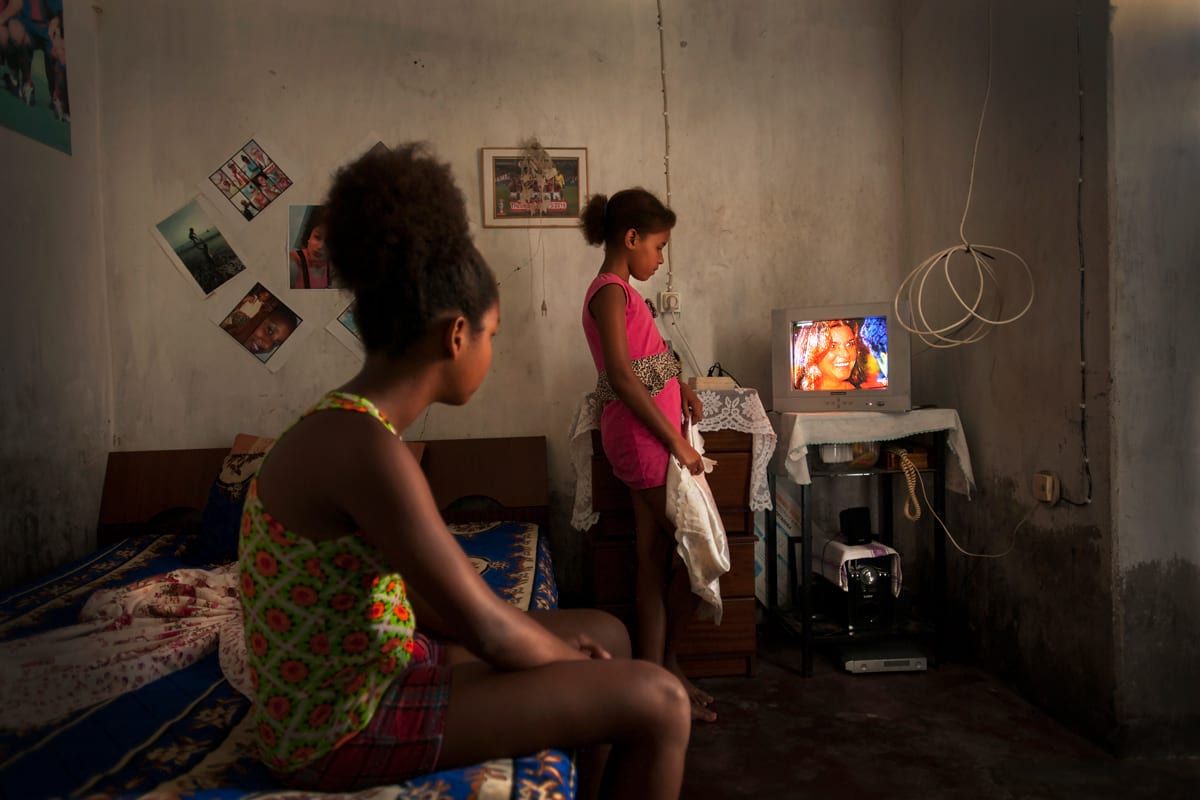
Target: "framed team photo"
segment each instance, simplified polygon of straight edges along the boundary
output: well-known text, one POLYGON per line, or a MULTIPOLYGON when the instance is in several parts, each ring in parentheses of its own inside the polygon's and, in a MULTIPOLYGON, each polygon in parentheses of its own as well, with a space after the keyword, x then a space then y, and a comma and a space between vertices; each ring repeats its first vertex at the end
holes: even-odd
POLYGON ((582 200, 587 197, 587 148, 481 148, 481 165, 484 227, 578 227, 582 200))

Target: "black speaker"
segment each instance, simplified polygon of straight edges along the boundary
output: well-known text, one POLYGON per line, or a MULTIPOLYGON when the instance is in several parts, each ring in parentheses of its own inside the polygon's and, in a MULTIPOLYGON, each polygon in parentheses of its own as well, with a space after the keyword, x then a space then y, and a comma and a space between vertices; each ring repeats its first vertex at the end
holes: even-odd
POLYGON ((865 630, 889 629, 894 624, 895 618, 894 598, 892 592, 891 569, 891 557, 880 557, 859 559, 846 564, 849 591, 847 599, 847 626, 851 634, 865 630))
POLYGON ((868 506, 843 509, 839 514, 840 524, 840 532, 847 543, 853 545, 859 545, 868 543, 872 540, 870 510, 868 506))

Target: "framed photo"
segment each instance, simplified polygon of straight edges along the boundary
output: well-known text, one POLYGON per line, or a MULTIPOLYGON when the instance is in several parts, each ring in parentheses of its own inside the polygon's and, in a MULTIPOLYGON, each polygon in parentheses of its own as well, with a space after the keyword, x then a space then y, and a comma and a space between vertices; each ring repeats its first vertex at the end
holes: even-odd
POLYGON ((537 152, 545 155, 539 158, 530 150, 519 148, 481 148, 483 223, 485 227, 578 227, 582 204, 588 195, 587 148, 545 148, 537 152))

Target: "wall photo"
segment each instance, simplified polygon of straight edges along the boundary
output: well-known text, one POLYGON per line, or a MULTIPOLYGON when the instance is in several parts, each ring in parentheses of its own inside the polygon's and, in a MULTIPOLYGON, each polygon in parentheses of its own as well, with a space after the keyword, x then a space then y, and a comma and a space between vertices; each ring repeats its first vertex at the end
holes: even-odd
POLYGON ((0 77, 4 90, 0 92, 0 124, 28 137, 68 154, 71 153, 70 108, 68 89, 65 32, 62 0, 0 0, 0 77))
POLYGON ((210 181, 246 220, 252 220, 293 184, 292 180, 253 138, 208 176, 210 181))
POLYGON ((587 197, 587 148, 544 148, 538 146, 522 148, 482 148, 483 222, 485 227, 577 227, 582 199, 587 197))
POLYGON ((256 283, 252 288, 219 323, 220 327, 251 354, 264 364, 270 361, 279 349, 296 331, 302 322, 301 318, 261 283, 256 283))
POLYGON ((324 243, 325 230, 324 207, 320 205, 290 205, 289 210, 288 263, 289 285, 290 289, 322 289, 341 288, 331 267, 324 243))
POLYGON ((154 226, 154 232, 161 246, 181 273, 192 279, 204 295, 208 296, 245 269, 244 264, 215 223, 216 215, 201 197, 194 197, 178 210, 154 226))
POLYGON ((365 355, 365 348, 354 315, 355 303, 351 302, 336 318, 327 325, 326 329, 340 342, 350 350, 360 355, 365 355))

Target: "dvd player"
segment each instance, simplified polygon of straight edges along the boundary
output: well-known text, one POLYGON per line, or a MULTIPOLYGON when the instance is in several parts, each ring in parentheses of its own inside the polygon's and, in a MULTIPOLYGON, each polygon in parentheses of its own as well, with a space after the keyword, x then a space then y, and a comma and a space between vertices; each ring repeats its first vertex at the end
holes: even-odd
POLYGON ((852 673, 864 673, 922 671, 927 671, 927 657, 914 644, 902 642, 859 643, 847 646, 840 652, 839 659, 846 671, 852 673))

